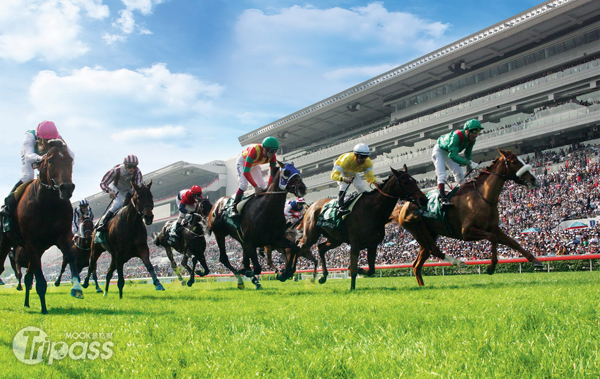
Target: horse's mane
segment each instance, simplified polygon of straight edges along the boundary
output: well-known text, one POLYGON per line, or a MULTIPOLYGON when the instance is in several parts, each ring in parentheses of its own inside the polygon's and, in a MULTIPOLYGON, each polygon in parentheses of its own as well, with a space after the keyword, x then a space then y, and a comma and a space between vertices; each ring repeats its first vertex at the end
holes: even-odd
MULTIPOLYGON (((373 195, 378 192, 377 188, 374 188, 371 190, 363 193, 363 196, 369 196, 373 195)), ((393 175, 391 175, 387 177, 389 178, 384 179, 381 186, 379 187, 383 188, 387 182, 391 179, 393 175)))
POLYGON ((486 179, 491 173, 485 171, 491 171, 491 168, 498 164, 500 157, 494 159, 490 165, 486 167, 484 171, 479 172, 478 176, 462 184, 457 191, 453 196, 458 196, 471 191, 476 187, 478 183, 486 179))

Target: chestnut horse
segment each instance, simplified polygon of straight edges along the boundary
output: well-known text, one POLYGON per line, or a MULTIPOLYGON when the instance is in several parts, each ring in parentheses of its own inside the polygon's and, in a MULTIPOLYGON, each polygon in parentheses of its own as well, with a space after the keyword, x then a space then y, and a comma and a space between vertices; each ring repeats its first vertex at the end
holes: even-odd
POLYGON ((210 212, 212 205, 208 199, 202 199, 196 206, 195 211, 190 214, 190 218, 186 226, 182 228, 180 237, 173 243, 168 240, 167 235, 173 224, 176 220, 167 222, 153 240, 156 246, 162 246, 165 250, 173 271, 178 277, 182 285, 186 284, 181 275, 173 256, 172 249, 180 252, 184 256, 180 264, 186 268, 190 275, 187 286, 191 287, 195 281, 195 276, 196 272, 200 277, 206 276, 209 272, 204 253, 206 249, 206 240, 204 235, 206 218, 210 212), (194 268, 199 261, 205 271, 197 273, 194 268), (187 262, 190 257, 192 258, 192 268, 188 266, 187 262))
POLYGON ((419 285, 423 287, 422 268, 426 260, 432 255, 452 263, 462 262, 454 258, 450 257, 441 252, 437 246, 436 241, 440 235, 466 241, 474 241, 486 239, 491 242, 492 259, 487 271, 490 275, 494 273, 498 260, 497 255, 497 244, 501 243, 518 251, 537 267, 542 267, 541 262, 530 253, 523 249, 518 242, 505 234, 499 227, 498 199, 506 181, 511 180, 519 184, 532 188, 538 184, 530 166, 526 165, 524 161, 510 151, 499 150, 501 156, 494 161, 487 169, 482 170, 480 174, 475 180, 462 184, 450 200, 454 206, 448 209, 448 217, 451 231, 444 222, 424 217, 413 204, 408 203, 403 206, 398 213, 395 220, 413 235, 420 245, 420 251, 412 267, 419 285))
MULTIPOLYGON (((88 267, 91 249, 92 237, 94 227, 94 223, 92 219, 87 218, 82 220, 81 225, 82 236, 76 235, 73 242, 73 250, 76 257, 76 264, 80 275, 83 268, 88 267)), ((55 282, 55 286, 60 286, 62 277, 67 265, 67 260, 63 257, 61 270, 55 282)), ((99 285, 96 272, 92 273, 92 274, 96 287, 96 292, 103 292, 99 285)))
MULTIPOLYGON (((89 267, 83 286, 87 288, 91 274, 95 272, 97 260, 104 251, 108 251, 111 255, 111 263, 106 276, 106 282, 104 296, 108 293, 109 285, 115 270, 117 270, 118 278, 119 297, 122 298, 125 281, 123 271, 124 264, 132 258, 136 257, 140 258, 153 279, 156 290, 165 290, 155 273, 149 257, 150 253, 147 242, 147 231, 145 225, 151 225, 154 217, 153 212, 154 203, 151 191, 152 181, 147 185, 138 186, 132 182, 134 191, 133 195, 127 198, 126 203, 108 223, 107 228, 104 234, 106 242, 92 243, 89 267)), ((94 241, 99 230, 95 230, 93 237, 94 241)))
POLYGON ((0 232, 0 274, 4 269, 4 261, 11 248, 15 248, 15 256, 16 270, 20 273, 21 267, 27 267, 24 283, 26 288, 24 307, 29 307, 29 298, 34 276, 36 280, 36 291, 40 299, 42 313, 47 314, 45 296, 47 288, 47 283, 42 270, 41 258, 44 252, 52 246, 56 246, 60 249, 70 266, 72 286, 71 295, 77 298, 84 298, 77 269, 75 256, 72 249, 72 219, 73 211, 70 199, 75 187, 72 181, 72 168, 73 160, 66 145, 62 140, 51 140, 43 148, 46 152, 39 167, 39 177, 26 187, 15 210, 13 221, 14 229, 8 233, 0 232), (12 232, 17 232, 21 238, 15 236, 12 232), (21 243, 20 238, 23 244, 20 248, 16 248, 21 243))
POLYGON ((357 274, 372 276, 375 272, 375 261, 378 247, 385 235, 385 227, 398 200, 409 200, 416 203, 415 207, 425 206, 427 201, 426 197, 418 187, 417 182, 408 174, 406 164, 402 172, 391 168, 392 175, 386 179, 381 187, 362 195, 356 202, 351 213, 346 216, 340 228, 332 229, 318 226, 317 221, 325 205, 334 200, 330 199, 321 199, 311 205, 304 217, 303 224, 303 237, 299 245, 301 252, 297 255, 305 256, 322 235, 326 237, 326 242, 319 243, 318 247, 323 271, 323 275, 318 282, 322 284, 326 282, 328 274, 325 256, 326 252, 346 242, 351 246, 350 255, 351 290, 355 289, 357 274), (369 267, 368 271, 358 267, 359 253, 366 248, 368 252, 367 256, 369 267))
MULTIPOLYGON (((306 186, 303 182, 299 172, 292 164, 279 163, 280 167, 266 191, 259 193, 248 200, 242 210, 240 217, 241 233, 228 223, 225 217, 226 207, 229 197, 222 197, 215 203, 209 215, 208 224, 209 229, 213 232, 220 251, 220 262, 226 266, 238 279, 238 288, 243 289, 244 285, 240 272, 248 277, 253 277, 252 281, 258 290, 262 288, 258 276, 262 271, 257 254, 257 247, 270 246, 283 250, 291 245, 285 237, 286 223, 284 209, 287 193, 291 193, 298 197, 304 196, 306 192, 306 186), (243 250, 243 267, 239 271, 233 268, 228 258, 225 246, 225 238, 229 235, 241 243, 243 250), (250 269, 250 259, 252 262, 253 270, 250 269)), ((292 260, 288 261, 285 272, 277 275, 279 280, 284 281, 293 276, 296 268, 291 265, 292 260)))

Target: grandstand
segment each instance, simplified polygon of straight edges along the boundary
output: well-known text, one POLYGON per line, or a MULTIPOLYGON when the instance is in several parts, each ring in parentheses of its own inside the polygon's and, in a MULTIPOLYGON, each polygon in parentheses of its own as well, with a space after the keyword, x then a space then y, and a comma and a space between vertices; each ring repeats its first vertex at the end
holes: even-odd
MULTIPOLYGON (((267 136, 276 136, 281 143, 283 159, 293 162, 300 170, 309 189, 306 199, 310 201, 337 194, 337 188, 329 176, 335 159, 359 142, 366 142, 371 148, 375 174, 381 178, 388 175, 390 166, 398 168, 405 162, 416 179, 430 179, 434 177, 433 166, 430 162, 431 148, 440 135, 459 127, 469 118, 477 118, 485 128, 475 147, 473 160, 488 162, 497 156, 496 148, 505 148, 522 155, 529 155, 571 144, 600 138, 600 2, 592 0, 555 0, 544 3, 441 48, 239 137, 242 146, 260 142, 267 136)), ((150 234, 158 230, 168 220, 177 216, 175 197, 179 190, 199 183, 212 201, 223 195, 231 195, 237 189, 236 156, 226 160, 200 164, 178 162, 144 175, 146 181, 152 179, 155 202, 155 223, 149 227, 150 234)), ((88 197, 98 218, 109 203, 108 194, 98 193, 88 197)))
POLYGON ((301 172, 309 189, 308 201, 337 194, 337 188, 329 176, 334 160, 360 142, 366 143, 371 147, 375 174, 381 177, 389 175, 389 166, 398 167, 406 163, 417 179, 434 177, 433 166, 430 162, 431 148, 441 134, 460 127, 469 118, 477 118, 486 129, 478 139, 473 156, 476 161, 489 161, 497 156, 496 148, 504 148, 520 154, 527 154, 600 137, 600 88, 600 2, 589 0, 557 0, 544 3, 332 96, 239 137, 240 144, 260 143, 265 136, 276 136, 280 141, 285 159, 294 162, 301 172))

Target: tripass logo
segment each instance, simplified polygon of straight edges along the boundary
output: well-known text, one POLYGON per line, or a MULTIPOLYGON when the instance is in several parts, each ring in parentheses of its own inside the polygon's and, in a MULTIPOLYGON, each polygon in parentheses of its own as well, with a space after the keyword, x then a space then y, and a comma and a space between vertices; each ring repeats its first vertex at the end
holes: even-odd
MULTIPOLYGON (((106 360, 112 357, 114 342, 105 340, 111 338, 112 334, 101 333, 100 337, 106 341, 101 342, 96 340, 90 341, 76 341, 71 343, 50 341, 46 333, 42 330, 36 327, 27 327, 18 331, 13 340, 13 351, 18 360, 26 364, 37 364, 45 360, 49 366, 56 360, 61 360, 68 356, 70 359, 77 360, 85 359, 92 360, 99 358, 106 360)), ((98 338, 98 333, 67 333, 66 338, 78 340, 94 338, 98 338)))

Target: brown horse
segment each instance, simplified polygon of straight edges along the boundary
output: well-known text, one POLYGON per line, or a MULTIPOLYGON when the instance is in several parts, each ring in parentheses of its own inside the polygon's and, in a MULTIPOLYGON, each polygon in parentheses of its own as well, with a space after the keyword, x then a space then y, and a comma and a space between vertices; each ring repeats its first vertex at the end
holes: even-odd
POLYGON ((319 280, 321 284, 325 283, 328 275, 325 256, 326 252, 340 245, 345 242, 351 245, 351 259, 349 268, 351 275, 351 290, 355 290, 356 278, 357 274, 372 276, 375 272, 375 263, 377 248, 385 236, 385 224, 389 222, 390 216, 398 200, 409 200, 416 203, 420 206, 426 206, 426 197, 418 187, 417 183, 407 172, 406 164, 403 171, 398 171, 392 168, 392 174, 381 187, 368 193, 364 193, 354 205, 352 213, 348 214, 339 229, 332 229, 318 226, 317 221, 325 205, 334 200, 330 199, 320 199, 310 207, 305 215, 303 223, 303 237, 300 243, 300 255, 306 255, 322 235, 326 237, 326 241, 319 244, 318 247, 324 276, 319 280), (368 252, 367 256, 369 267, 368 271, 358 267, 359 253, 366 248, 368 252))
POLYGON ((195 211, 190 214, 187 226, 182 228, 180 237, 174 242, 169 241, 167 237, 169 231, 176 220, 167 222, 153 240, 156 246, 162 246, 165 250, 173 271, 178 277, 182 285, 186 284, 181 275, 173 256, 172 249, 180 252, 183 256, 181 264, 190 273, 190 278, 187 282, 187 286, 191 287, 195 281, 195 273, 202 277, 207 275, 209 272, 204 253, 206 249, 206 240, 204 235, 206 219, 212 207, 212 205, 208 199, 204 199, 196 205, 195 211), (195 267, 199 261, 205 271, 195 271, 195 267), (190 257, 192 258, 192 268, 188 266, 187 262, 190 257))
MULTIPOLYGON (((285 237, 286 224, 284 209, 287 193, 292 193, 298 197, 304 196, 306 189, 299 172, 293 165, 280 163, 280 167, 266 191, 258 194, 248 200, 242 210, 240 217, 241 233, 227 222, 225 217, 226 207, 229 197, 222 197, 215 203, 210 213, 208 221, 209 229, 213 232, 220 251, 220 262, 226 266, 238 279, 238 288, 243 289, 244 285, 240 272, 248 277, 253 277, 252 281, 258 290, 262 288, 258 276, 262 271, 257 254, 257 248, 263 246, 271 246, 282 251, 291 245, 285 237), (233 268, 226 253, 225 237, 229 235, 241 243, 243 250, 243 267, 239 271, 233 268), (250 269, 250 259, 252 262, 253 270, 250 269)), ((291 277, 295 271, 295 267, 291 266, 292 260, 289 260, 284 273, 278 274, 278 279, 284 281, 291 277)))
MULTIPOLYGON (((82 220, 81 225, 81 229, 84 234, 75 236, 73 243, 73 250, 76 257, 76 264, 80 275, 83 268, 88 267, 91 249, 92 237, 94 227, 94 223, 92 219, 87 218, 82 220)), ((63 257, 61 270, 55 282, 56 287, 60 286, 62 277, 67 265, 67 260, 63 257)), ((96 286, 96 292, 103 292, 99 285, 96 272, 91 273, 96 286)))
POLYGON ((492 261, 488 269, 488 274, 493 274, 498 261, 497 254, 497 244, 501 243, 518 251, 537 267, 542 267, 542 263, 530 253, 523 249, 518 242, 508 236, 499 228, 498 199, 506 180, 512 180, 517 183, 532 188, 537 185, 536 179, 531 170, 531 166, 527 165, 518 157, 509 151, 499 150, 501 156, 497 159, 474 180, 462 185, 450 200, 454 206, 448 210, 450 230, 444 222, 424 217, 414 205, 408 203, 403 206, 397 214, 396 221, 412 234, 420 245, 420 251, 413 265, 413 270, 420 286, 424 285, 421 271, 426 260, 432 255, 454 264, 462 262, 455 258, 447 256, 439 250, 436 243, 437 237, 441 235, 465 241, 475 241, 485 239, 491 242, 492 261))
POLYGON ((21 267, 28 267, 24 280, 26 291, 24 307, 29 307, 29 297, 34 275, 36 280, 36 291, 40 299, 42 313, 46 314, 47 310, 45 298, 47 283, 42 271, 41 258, 44 252, 52 246, 56 246, 60 249, 70 266, 72 286, 71 295, 77 298, 83 298, 75 257, 71 247, 72 239, 72 232, 71 227, 73 210, 69 200, 76 186, 72 182, 72 166, 73 160, 66 146, 62 140, 51 140, 44 146, 46 153, 39 167, 39 177, 27 186, 15 210, 13 224, 15 229, 8 233, 0 233, 0 274, 4 269, 4 261, 11 248, 15 248, 22 242, 21 248, 16 249, 15 259, 16 269, 20 274, 21 267), (20 237, 11 233, 17 232, 20 237))
MULTIPOLYGON (((127 205, 120 209, 114 217, 110 220, 104 233, 106 243, 92 243, 89 267, 83 286, 87 288, 91 274, 95 272, 97 260, 104 251, 108 251, 111 255, 111 263, 106 276, 106 282, 104 296, 108 293, 109 284, 115 270, 117 270, 118 278, 119 297, 122 299, 124 283, 123 265, 133 257, 140 258, 153 279, 156 290, 165 290, 155 273, 149 257, 150 253, 147 243, 147 231, 145 225, 151 225, 154 217, 153 212, 154 203, 151 191, 152 181, 147 185, 138 186, 133 183, 134 194, 126 200, 127 205)), ((93 236, 94 240, 99 230, 95 230, 93 236)))

